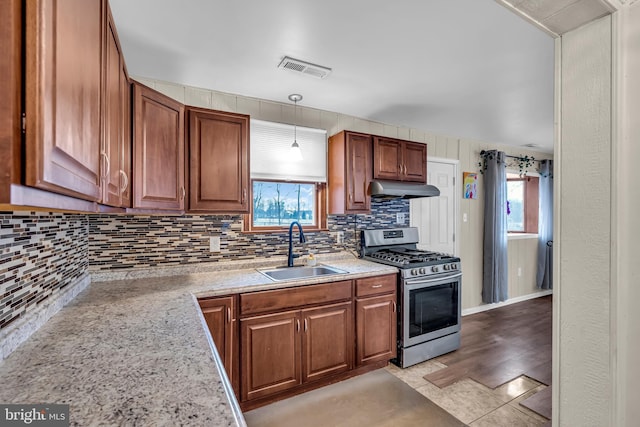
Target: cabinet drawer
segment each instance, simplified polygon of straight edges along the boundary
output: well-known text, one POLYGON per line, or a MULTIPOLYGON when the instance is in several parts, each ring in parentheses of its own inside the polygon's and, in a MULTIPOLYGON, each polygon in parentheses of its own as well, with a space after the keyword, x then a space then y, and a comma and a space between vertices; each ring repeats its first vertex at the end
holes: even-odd
POLYGON ((311 305, 323 304, 331 302, 351 299, 352 293, 352 281, 340 281, 330 283, 297 287, 267 291, 254 292, 240 295, 240 315, 243 316, 276 311, 311 305))
POLYGON ((395 274, 391 275, 372 277, 356 280, 356 297, 364 297, 374 295, 392 293, 396 293, 396 286, 397 278, 395 274))

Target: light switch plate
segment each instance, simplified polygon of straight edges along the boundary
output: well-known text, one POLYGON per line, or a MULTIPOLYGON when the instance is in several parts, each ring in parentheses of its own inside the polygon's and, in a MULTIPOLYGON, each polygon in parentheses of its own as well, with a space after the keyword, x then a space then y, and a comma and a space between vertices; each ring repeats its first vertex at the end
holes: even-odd
POLYGON ((405 222, 405 213, 396 213, 396 223, 399 224, 404 224, 405 222))
POLYGON ((210 239, 210 252, 220 252, 220 237, 218 236, 211 236, 210 239))

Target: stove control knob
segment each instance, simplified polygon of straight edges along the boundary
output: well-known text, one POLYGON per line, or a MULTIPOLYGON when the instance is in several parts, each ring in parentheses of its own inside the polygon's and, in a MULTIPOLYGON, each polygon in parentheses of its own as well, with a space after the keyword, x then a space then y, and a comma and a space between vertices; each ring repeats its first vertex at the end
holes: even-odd
POLYGON ((416 276, 418 274, 417 269, 412 269, 410 273, 412 276, 416 276))
POLYGON ((450 269, 450 266, 447 264, 446 263, 443 267, 443 268, 445 271, 450 269))
POLYGON ((425 268, 423 267, 424 268, 420 268, 419 271, 420 274, 425 274, 426 272, 425 268))
POLYGON ((438 272, 439 270, 440 269, 436 266, 433 266, 431 270, 433 271, 431 272, 438 272))
POLYGON ((456 270, 458 268, 457 264, 452 264, 451 267, 452 269, 456 270))

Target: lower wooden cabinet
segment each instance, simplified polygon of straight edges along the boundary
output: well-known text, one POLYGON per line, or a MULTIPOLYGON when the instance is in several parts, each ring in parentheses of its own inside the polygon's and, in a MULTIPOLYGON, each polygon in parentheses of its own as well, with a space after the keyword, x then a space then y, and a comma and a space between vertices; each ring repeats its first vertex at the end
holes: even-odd
POLYGON ((219 297, 199 301, 212 336, 243 410, 254 408, 269 402, 383 366, 396 355, 396 274, 348 281, 341 281, 273 290, 244 293, 239 295, 219 297))
POLYGON ((236 394, 238 394, 239 388, 239 368, 238 345, 238 330, 236 314, 236 302, 237 296, 230 296, 207 299, 202 299, 198 301, 209 330, 221 360, 223 363, 228 377, 236 394))
POLYGON ((242 400, 250 400, 269 395, 295 387, 301 384, 350 370, 353 364, 353 340, 352 301, 304 310, 252 317, 241 320, 241 353, 242 379, 241 392, 242 400))
POLYGON ((356 280, 356 334, 357 338, 356 349, 356 365, 362 365, 395 358, 397 353, 397 316, 396 293, 396 275, 384 276, 356 280))
POLYGON ((269 395, 295 387, 301 383, 301 366, 300 311, 295 311, 254 317, 241 320, 241 364, 242 370, 241 393, 241 401, 249 400, 269 395))
POLYGON ((303 325, 302 342, 303 371, 302 378, 303 382, 311 381, 350 370, 353 365, 353 331, 352 310, 353 302, 349 302, 316 308, 302 311, 302 319, 303 325))

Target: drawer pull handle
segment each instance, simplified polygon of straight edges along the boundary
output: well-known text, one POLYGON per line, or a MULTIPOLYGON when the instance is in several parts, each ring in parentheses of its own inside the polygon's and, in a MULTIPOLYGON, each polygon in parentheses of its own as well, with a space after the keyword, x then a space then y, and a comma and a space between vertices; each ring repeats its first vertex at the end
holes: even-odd
POLYGON ((382 284, 378 284, 376 285, 372 285, 372 288, 381 288, 382 286, 382 284))

